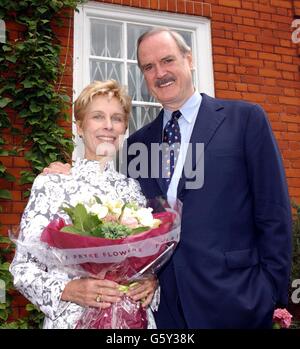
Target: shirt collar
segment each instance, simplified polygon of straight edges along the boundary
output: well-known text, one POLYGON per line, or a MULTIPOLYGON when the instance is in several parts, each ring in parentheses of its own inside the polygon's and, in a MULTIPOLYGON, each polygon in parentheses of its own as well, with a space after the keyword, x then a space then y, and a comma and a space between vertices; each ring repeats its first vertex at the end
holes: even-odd
MULTIPOLYGON (((180 111, 183 117, 188 123, 192 123, 195 116, 195 115, 194 111, 197 110, 198 111, 202 100, 202 96, 196 89, 192 96, 188 99, 180 109, 180 111)), ((168 110, 169 109, 164 109, 164 116, 166 120, 170 120, 171 119, 172 111, 168 110)))

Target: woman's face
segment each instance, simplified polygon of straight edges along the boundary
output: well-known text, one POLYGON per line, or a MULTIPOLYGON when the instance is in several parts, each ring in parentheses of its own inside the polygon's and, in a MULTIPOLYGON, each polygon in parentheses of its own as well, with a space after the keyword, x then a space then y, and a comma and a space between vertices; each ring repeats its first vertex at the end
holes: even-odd
POLYGON ((85 148, 85 158, 89 160, 96 160, 98 155, 105 155, 105 149, 110 149, 114 147, 117 150, 119 146, 119 137, 123 136, 127 128, 125 112, 119 100, 115 97, 110 98, 104 95, 95 95, 93 98, 91 103, 87 106, 82 123, 78 122, 76 123, 77 127, 77 131, 80 136, 82 136, 85 148))

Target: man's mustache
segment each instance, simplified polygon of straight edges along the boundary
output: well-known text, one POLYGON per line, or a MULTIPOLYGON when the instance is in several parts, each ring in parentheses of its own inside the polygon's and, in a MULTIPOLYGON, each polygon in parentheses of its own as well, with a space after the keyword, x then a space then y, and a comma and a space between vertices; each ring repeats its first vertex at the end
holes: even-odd
POLYGON ((175 82, 176 79, 174 77, 170 76, 162 78, 161 79, 157 79, 155 82, 155 87, 162 87, 160 86, 170 82, 175 82))

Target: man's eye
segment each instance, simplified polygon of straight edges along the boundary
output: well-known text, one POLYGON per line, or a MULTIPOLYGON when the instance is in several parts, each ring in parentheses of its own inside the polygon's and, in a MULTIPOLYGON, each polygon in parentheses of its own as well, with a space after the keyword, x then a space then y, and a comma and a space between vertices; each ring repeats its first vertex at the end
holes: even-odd
POLYGON ((152 68, 152 66, 150 65, 146 66, 142 69, 145 71, 150 71, 152 68))

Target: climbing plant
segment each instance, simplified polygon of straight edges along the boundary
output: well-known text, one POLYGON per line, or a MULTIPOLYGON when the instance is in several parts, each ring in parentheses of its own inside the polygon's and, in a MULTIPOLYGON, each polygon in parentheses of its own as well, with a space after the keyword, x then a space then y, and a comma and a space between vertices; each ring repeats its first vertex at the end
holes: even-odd
MULTIPOLYGON (((60 43, 53 30, 54 21, 58 25, 63 22, 58 20, 62 11, 74 9, 86 0, 26 0, 12 1, 8 0, 0 0, 0 18, 7 23, 17 23, 20 27, 21 37, 14 41, 10 39, 10 34, 8 30, 6 42, 0 43, 0 158, 18 154, 25 157, 30 166, 29 170, 21 172, 20 184, 30 184, 38 173, 52 161, 68 161, 73 147, 71 136, 67 134, 65 129, 60 125, 60 121, 65 120, 69 117, 67 111, 70 106, 70 98, 60 86, 60 81, 65 67, 60 61, 60 43), (12 149, 12 140, 8 141, 5 139, 15 134, 19 134, 18 138, 22 138, 22 144, 18 144, 16 149, 12 149)), ((8 239, 0 236, 0 278, 5 285, 7 295, 5 304, 0 302, 0 328, 26 328, 39 327, 43 316, 30 304, 26 305, 29 316, 13 322, 7 322, 12 311, 11 304, 12 280, 8 270, 12 247, 8 239)), ((0 181, 14 181, 15 179, 9 172, 4 162, 0 160, 0 181)), ((11 192, 6 189, 0 189, 0 200, 11 200, 11 192)))

